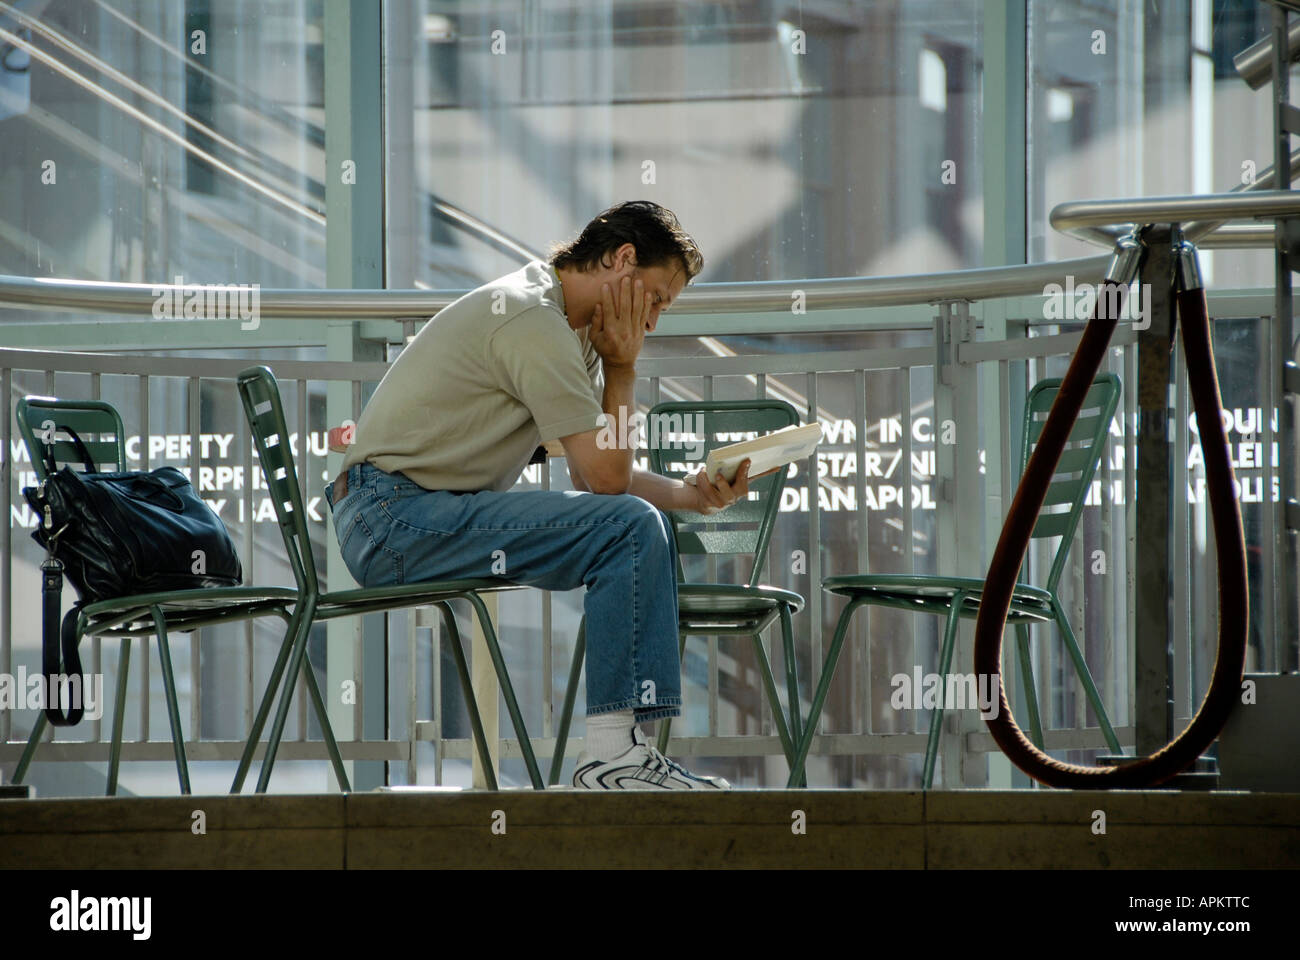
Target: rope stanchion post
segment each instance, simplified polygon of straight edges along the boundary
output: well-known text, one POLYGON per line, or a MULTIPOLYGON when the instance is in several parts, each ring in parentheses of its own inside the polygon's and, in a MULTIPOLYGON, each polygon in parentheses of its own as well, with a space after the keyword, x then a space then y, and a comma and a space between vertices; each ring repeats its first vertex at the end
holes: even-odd
POLYGON ((1148 602, 1155 597, 1169 597, 1173 589, 1174 523, 1173 469, 1170 436, 1171 421, 1170 386, 1175 366, 1176 231, 1166 224, 1157 224, 1142 231, 1146 254, 1139 276, 1143 298, 1143 317, 1148 326, 1137 334, 1137 382, 1126 387, 1136 391, 1137 420, 1136 427, 1135 502, 1141 506, 1135 516, 1136 553, 1133 573, 1136 603, 1129 615, 1133 618, 1134 699, 1132 713, 1138 755, 1153 752, 1173 737, 1173 631, 1169 603, 1148 602))
MULTIPOLYGON (((1016 723, 999 678, 999 711, 984 719, 993 737, 1008 758, 1028 775, 1049 786, 1088 789, 1153 787, 1163 783, 1191 765, 1218 735, 1236 699, 1243 675, 1248 616, 1245 547, 1227 438, 1220 417, 1222 407, 1212 349, 1209 320, 1194 247, 1182 240, 1175 227, 1176 303, 1204 463, 1218 555, 1220 617, 1218 651, 1210 687, 1187 729, 1157 751, 1119 766, 1093 767, 1057 761, 1031 743, 1016 723)), ((1126 290, 1144 253, 1136 230, 1118 242, 1094 309, 1016 492, 991 562, 976 626, 975 667, 978 674, 1001 676, 1002 639, 1013 588, 1039 511, 1065 445, 1091 383, 1100 368, 1123 307, 1126 290)))

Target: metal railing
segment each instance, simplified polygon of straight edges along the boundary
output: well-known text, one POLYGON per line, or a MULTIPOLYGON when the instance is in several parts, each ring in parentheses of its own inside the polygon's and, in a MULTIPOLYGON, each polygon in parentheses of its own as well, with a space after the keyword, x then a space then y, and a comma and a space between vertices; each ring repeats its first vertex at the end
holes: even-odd
MULTIPOLYGON (((913 386, 933 364, 936 349, 930 344, 892 349, 734 357, 642 360, 642 393, 651 403, 668 396, 711 395, 726 381, 747 376, 756 395, 804 393, 806 410, 826 410, 830 383, 841 378, 852 381, 851 428, 822 450, 829 454, 853 454, 860 468, 843 478, 823 477, 807 496, 807 518, 795 541, 788 534, 773 545, 767 580, 781 584, 790 553, 797 548, 808 558, 807 582, 787 584, 806 594, 810 609, 798 632, 808 651, 803 674, 823 661, 824 598, 816 585, 831 572, 823 569, 822 533, 831 520, 822 504, 821 490, 835 513, 844 513, 856 530, 858 568, 864 570, 876 523, 899 522, 904 545, 916 541, 920 508, 911 491, 940 479, 913 473, 914 458, 937 445, 915 441, 912 412, 929 407, 933 398, 916 397, 913 386), (883 445, 869 438, 871 424, 896 417, 903 419, 896 465, 878 484, 867 482, 868 455, 883 445), (867 409, 866 378, 887 372, 896 377, 895 403, 885 409, 867 409), (884 479, 903 489, 895 512, 866 510, 867 502, 880 499, 884 479), (907 474, 898 484, 898 464, 907 474)), ((230 382, 247 361, 204 358, 145 358, 0 349, 0 380, 6 400, 6 422, 12 422, 12 400, 18 383, 35 381, 39 392, 55 393, 55 378, 76 375, 90 380, 88 393, 102 397, 105 377, 131 379, 115 385, 120 395, 138 397, 135 409, 122 409, 129 435, 150 435, 150 384, 172 380, 176 400, 187 412, 191 476, 199 476, 203 436, 218 431, 198 422, 198 399, 207 383, 230 382)), ((764 705, 759 736, 735 737, 719 727, 720 673, 738 674, 738 664, 710 637, 707 649, 707 730, 700 735, 674 739, 674 751, 686 755, 731 756, 778 756, 781 748, 764 705)), ((525 685, 524 701, 542 707, 528 716, 539 756, 548 756, 553 746, 552 714, 559 706, 552 682, 555 664, 563 670, 570 647, 557 641, 556 616, 550 594, 531 595, 542 603, 540 622, 535 608, 516 617, 503 604, 503 640, 509 640, 510 623, 542 622, 541 671, 525 685)), ((381 363, 274 362, 274 367, 300 437, 321 432, 328 425, 311 420, 307 399, 323 381, 346 380, 359 402, 363 384, 376 382, 386 369, 381 363)), ((436 744, 434 782, 441 782, 444 758, 470 758, 469 740, 448 738, 437 720, 410 721, 405 737, 342 743, 344 758, 406 762, 409 781, 415 780, 415 743, 428 740, 436 744)), ((952 364, 997 364, 997 392, 1007 407, 1013 360, 1064 355, 1078 336, 1074 333, 1015 342, 960 344, 952 364)), ((260 496, 246 480, 239 512, 222 513, 240 534, 248 583, 287 577, 274 525, 265 528, 269 538, 253 537, 260 496)), ((907 733, 875 733, 868 722, 863 732, 824 735, 813 743, 816 755, 921 752, 925 738, 919 726, 907 733)), ((4 601, 4 643, 0 653, 0 671, 11 673, 15 543, 7 528, 0 549, 0 596, 4 601)), ((430 619, 434 672, 406 689, 406 719, 414 718, 417 701, 431 697, 433 718, 443 717, 439 664, 441 639, 434 619, 430 619)), ((242 626, 244 650, 241 673, 244 730, 250 728, 253 705, 262 691, 255 681, 254 626, 242 626)), ((107 759, 107 748, 96 720, 87 745, 52 743, 43 745, 40 759, 107 759)), ((125 742, 122 755, 129 760, 157 757, 167 745, 149 741, 150 698, 141 696, 138 739, 125 742)), ((201 730, 200 635, 189 638, 189 731, 201 730)), ((1049 746, 1078 748, 1102 745, 1099 730, 1072 723, 1049 733, 1049 746)), ((241 748, 240 740, 214 741, 194 737, 192 757, 234 762, 241 748)), ((1125 685, 1119 658, 1102 666, 1101 688, 1111 704, 1124 698, 1125 685)), ((320 484, 320 460, 299 440, 299 466, 308 498, 320 484)), ((1046 646, 1041 654, 1045 668, 1039 673, 1043 702, 1051 702, 1056 660, 1046 646)), ((243 423, 223 425, 241 450, 246 479, 254 468, 243 423)), ((426 624, 421 615, 406 617, 407 664, 416 663, 417 630, 426 624)), ((302 746, 308 729, 304 697, 299 700, 295 758, 311 754, 311 747, 302 746)), ((921 625, 911 624, 911 663, 934 661, 922 648, 921 625)), ((19 596, 36 589, 36 548, 31 546, 32 562, 25 566, 19 596)), ((857 677, 871 676, 870 648, 858 643, 857 677)), ((851 719, 859 722, 874 715, 870 695, 851 707, 851 719)), ((15 760, 20 745, 6 728, 0 758, 15 760)), ((888 572, 917 573, 917 549, 905 550, 903 566, 888 572)), ((92 641, 91 672, 102 668, 101 640, 92 641)), ((519 757, 518 743, 509 738, 502 741, 502 758, 519 757)), ((158 466, 141 441, 139 467, 158 466)), ((12 500, 15 471, 9 470, 3 479, 5 494, 12 500)), ((1102 520, 1107 540, 1114 539, 1112 510, 1102 520)), ((811 462, 800 465, 799 475, 807 479, 817 467, 811 462)), ((974 424, 963 419, 956 430, 970 437, 974 424)), ((263 658, 270 657, 275 647, 270 641, 259 647, 263 658)), ((1004 496, 1009 496, 1011 469, 1004 470, 1004 496)), ((971 491, 953 490, 953 500, 970 499, 971 491)), ((14 433, 6 428, 5 449, 12 449, 14 433)), ((549 471, 543 470, 537 481, 549 487, 549 471)), ((1119 724, 1120 737, 1131 740, 1131 731, 1119 724)), ((578 611, 569 608, 569 621, 575 628, 578 611)), ((523 645, 517 643, 506 653, 520 655, 523 645)), ((183 671, 184 655, 176 657, 183 671)))
MULTIPOLYGON (((804 293, 809 309, 889 307, 954 300, 975 301, 1041 292, 1045 286, 1069 276, 1100 275, 1109 258, 1100 256, 1024 266, 993 267, 928 274, 864 278, 836 278, 744 283, 704 283, 687 287, 673 304, 676 313, 719 313, 753 311, 789 312, 793 294, 804 293)), ((267 318, 288 318, 325 323, 338 320, 427 318, 469 291, 465 290, 437 291, 411 290, 318 290, 262 289, 259 293, 260 315, 267 318)), ((129 315, 148 318, 158 297, 184 291, 185 286, 0 276, 0 306, 129 315)))

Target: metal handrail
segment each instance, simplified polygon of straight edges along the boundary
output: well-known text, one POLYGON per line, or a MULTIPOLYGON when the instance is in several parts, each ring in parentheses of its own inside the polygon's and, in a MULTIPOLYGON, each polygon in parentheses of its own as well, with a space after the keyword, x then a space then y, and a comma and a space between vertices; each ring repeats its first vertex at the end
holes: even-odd
MULTIPOLYGON (((979 300, 1043 292, 1044 285, 1061 281, 1067 276, 1102 275, 1109 257, 1098 256, 1039 264, 990 267, 930 274, 748 282, 704 283, 684 290, 673 310, 678 313, 715 313, 790 310, 795 294, 803 294, 808 309, 902 306, 953 300, 979 300)), ((430 316, 469 291, 459 290, 258 289, 260 316, 319 320, 358 319, 399 319, 430 316)), ((157 297, 177 290, 175 285, 0 276, 0 307, 22 307, 149 316, 157 297)))
MULTIPOLYGON (((1243 226, 1227 225, 1227 218, 1213 219, 1184 223, 1184 235, 1193 242, 1204 241, 1199 244, 1206 248, 1228 248, 1270 246, 1273 241, 1269 238, 1266 242, 1259 229, 1271 229, 1271 225, 1266 226, 1247 224, 1243 226)), ((1132 227, 1130 222, 1073 225, 1068 228, 1057 224, 1054 218, 1063 207, 1071 207, 1071 201, 1056 207, 1051 214, 1053 225, 1082 240, 1109 248, 1132 227)), ((1240 184, 1225 194, 1205 195, 1200 196, 1239 196, 1245 194, 1257 194, 1273 190, 1276 185, 1273 165, 1269 165, 1249 183, 1240 184)), ((1288 184, 1300 176, 1300 149, 1290 154, 1288 184)), ((1125 201, 1077 201, 1085 203, 1102 203, 1123 202, 1125 201)))
MULTIPOLYGON (((1038 293, 1047 285, 1072 276, 1102 275, 1110 259, 1105 255, 1034 264, 991 267, 926 274, 698 284, 681 293, 677 313, 720 313, 789 310, 795 296, 803 296, 807 309, 860 308, 916 305, 959 300, 974 301, 1038 293)), ((1214 246, 1261 246, 1266 236, 1259 228, 1220 227, 1231 219, 1300 216, 1300 192, 1248 189, 1232 193, 1062 202, 1051 211, 1050 222, 1056 230, 1107 246, 1132 223, 1183 222, 1188 240, 1218 237, 1214 246)), ((259 312, 264 317, 318 320, 405 319, 431 316, 469 291, 318 289, 259 289, 259 312)), ((150 315, 158 297, 176 292, 177 285, 92 281, 0 275, 0 307, 32 307, 83 312, 150 315)), ((1262 173, 1255 186, 1272 183, 1271 169, 1262 173)), ((1292 171, 1300 167, 1299 150, 1292 155, 1292 171)))
MULTIPOLYGON (((1241 78, 1253 89, 1260 89, 1271 80, 1272 72, 1272 65, 1274 54, 1274 37, 1271 30, 1266 37, 1235 55, 1233 59, 1234 67, 1241 78)), ((1290 22, 1288 29, 1288 58, 1291 63, 1300 57, 1300 20, 1290 22)))
POLYGON ((1291 217, 1300 216, 1300 193, 1287 190, 1255 190, 1221 194, 1183 195, 1124 199, 1107 199, 1065 202, 1054 207, 1048 220, 1056 230, 1093 242, 1103 242, 1091 233, 1098 228, 1114 230, 1137 224, 1162 223, 1185 224, 1184 233, 1188 241, 1194 242, 1211 233, 1222 223, 1233 219, 1291 217))
POLYGON ((1203 236, 1197 245, 1201 250, 1224 249, 1263 248, 1273 248, 1276 242, 1276 232, 1273 223, 1245 223, 1241 224, 1223 224, 1214 231, 1203 236))

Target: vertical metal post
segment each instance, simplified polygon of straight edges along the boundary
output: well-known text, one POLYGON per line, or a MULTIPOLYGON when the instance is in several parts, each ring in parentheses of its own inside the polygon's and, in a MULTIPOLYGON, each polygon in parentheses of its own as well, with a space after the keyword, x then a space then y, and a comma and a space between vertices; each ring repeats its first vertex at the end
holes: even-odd
MULTIPOLYGON (((961 346, 974 340, 974 322, 968 302, 941 303, 936 325, 935 409, 934 435, 936 470, 940 493, 936 500, 936 531, 940 569, 955 576, 979 576, 984 573, 982 481, 979 472, 978 382, 974 365, 961 363, 961 346)), ((959 710, 945 720, 955 734, 945 737, 940 745, 944 786, 982 785, 987 775, 987 757, 980 756, 967 765, 965 734, 977 730, 980 722, 977 712, 959 710)), ((959 626, 952 669, 960 673, 970 661, 973 649, 973 621, 959 626)))
MULTIPOLYGON (((758 699, 758 731, 761 736, 771 736, 774 726, 769 704, 764 696, 758 699)), ((776 585, 780 583, 775 572, 777 568, 776 555, 778 551, 773 544, 769 544, 766 561, 767 569, 762 582, 776 585)), ((759 374, 755 379, 755 398, 760 401, 767 398, 767 374, 759 374)), ((779 642, 776 631, 769 628, 766 633, 769 662, 774 662, 773 652, 779 642)), ((750 682, 748 671, 738 672, 738 677, 742 683, 750 682)), ((771 762, 771 758, 764 757, 763 764, 765 768, 771 762)), ((756 671, 754 683, 759 683, 756 671)), ((778 540, 774 530, 773 541, 778 540)), ((765 641, 760 636, 760 643, 765 641)), ((781 580, 786 579, 783 573, 781 580)))
MULTIPOLYGON (((241 447, 240 460, 243 471, 243 489, 242 494, 243 522, 242 555, 246 563, 246 583, 257 583, 256 554, 254 547, 254 519, 252 441, 247 421, 241 417, 238 436, 241 447)), ((245 738, 251 733, 257 696, 255 688, 256 660, 256 649, 254 643, 254 621, 250 620, 244 624, 245 652, 244 675, 243 728, 245 738)), ((281 628, 277 638, 282 638, 286 624, 276 619, 276 624, 281 628)), ((148 440, 142 439, 142 447, 148 440)))
POLYGON ((1170 683, 1172 667, 1171 602, 1172 523, 1170 487, 1169 396, 1173 326, 1171 230, 1168 226, 1155 226, 1147 229, 1147 255, 1140 274, 1143 291, 1150 290, 1150 327, 1138 334, 1138 407, 1136 483, 1136 540, 1139 545, 1136 574, 1135 725, 1137 754, 1146 756, 1165 745, 1172 735, 1172 703, 1170 683))
MULTIPOLYGON (((189 377, 187 383, 188 423, 191 446, 190 455, 190 473, 194 489, 201 494, 202 488, 200 477, 201 382, 199 377, 189 377)), ((201 739, 201 643, 202 627, 190 633, 190 737, 195 743, 201 739)), ((142 645, 148 645, 146 640, 142 645)), ((163 643, 169 642, 164 638, 163 643)))
MULTIPOLYGON (((1269 360, 1260 397, 1261 418, 1263 499, 1260 507, 1262 519, 1261 554, 1261 570, 1275 571, 1280 542, 1279 505, 1275 502, 1273 492, 1276 474, 1280 463, 1275 459, 1274 450, 1278 440, 1274 426, 1274 417, 1285 402, 1280 376, 1284 370, 1280 359, 1282 353, 1272 316, 1262 316, 1257 327, 1257 341, 1269 360)), ((1285 593, 1272 574, 1260 578, 1262 602, 1262 610, 1252 612, 1252 620, 1263 625, 1259 631, 1262 641, 1256 669, 1263 671, 1278 670, 1276 654, 1280 652, 1278 606, 1285 593)))
MULTIPOLYGON (((1115 447, 1114 439, 1108 437, 1103 449, 1099 470, 1101 478, 1101 496, 1099 500, 1100 524, 1100 545, 1106 565, 1100 593, 1102 613, 1097 622, 1100 626, 1102 668, 1098 686, 1102 700, 1115 724, 1116 693, 1112 681, 1116 648, 1120 645, 1116 621, 1116 607, 1118 575, 1121 568, 1115 547, 1114 517, 1116 505, 1114 490, 1113 462, 1115 447)), ((1113 347, 1108 353, 1108 360, 1105 366, 1108 371, 1114 367, 1114 359, 1121 351, 1113 347)))
MULTIPOLYGON (((821 523, 819 501, 818 461, 815 453, 809 457, 804 466, 809 493, 807 554, 808 586, 807 594, 809 605, 812 676, 819 676, 824 663, 822 639, 824 624, 823 601, 821 586, 823 573, 821 563, 821 523)), ((817 372, 808 372, 806 376, 806 394, 808 406, 807 423, 818 422, 818 405, 817 372)), ((824 730, 824 710, 819 725, 824 730)))
MULTIPOLYGON (((7 519, 0 529, 0 672, 11 677, 12 672, 12 524, 7 519)), ((0 372, 0 391, 3 395, 4 419, 0 424, 0 443, 3 451, 4 473, 0 480, 0 488, 7 511, 12 500, 13 474, 16 466, 12 458, 12 371, 7 367, 0 372)), ((12 710, 0 711, 0 742, 8 742, 11 738, 12 710)))
MULTIPOLYGON (((719 705, 718 696, 719 691, 718 658, 718 637, 712 634, 708 639, 707 686, 708 708, 708 719, 707 736, 716 738, 718 731, 717 725, 719 705)), ((718 583, 718 559, 716 554, 709 554, 707 558, 707 583, 718 583)), ((706 374, 703 378, 703 400, 708 401, 715 400, 714 376, 706 374)), ((685 736, 685 708, 683 703, 683 721, 679 726, 685 736)))
MULTIPOLYGON (((92 643, 92 676, 102 675, 102 651, 103 641, 101 636, 94 636, 92 643)), ((92 387, 91 394, 93 399, 102 401, 102 379, 100 374, 94 373, 90 377, 92 387)), ((93 719, 90 740, 96 743, 102 742, 102 718, 93 719)), ((123 654, 124 643, 118 643, 117 648, 119 659, 123 654)), ((193 695, 197 704, 198 690, 197 685, 193 688, 193 695)), ((201 630, 196 630, 193 637, 197 638, 200 634, 201 630)), ((195 722, 193 729, 198 731, 198 726, 195 722)), ((124 443, 124 438, 114 438, 120 441, 124 443)), ((7 453, 13 453, 11 447, 7 453)), ((199 739, 196 732, 194 739, 199 739)))
MULTIPOLYGON (((902 429, 901 438, 901 466, 904 488, 902 541, 903 555, 900 573, 911 575, 916 574, 915 543, 915 523, 913 499, 913 426, 911 388, 911 367, 903 367, 900 372, 899 383, 899 406, 902 429)), ((921 664, 918 635, 918 616, 907 617, 910 637, 910 664, 921 664)), ((921 729, 919 711, 910 711, 906 733, 915 733, 921 729)))
MULTIPOLYGON (((1137 601, 1137 526, 1136 473, 1138 407, 1137 402, 1137 348, 1134 343, 1125 348, 1123 361, 1124 403, 1124 432, 1125 454, 1124 462, 1125 582, 1125 644, 1119 664, 1136 663, 1137 601)), ((1117 676, 1117 683, 1123 683, 1125 722, 1136 725, 1136 693, 1130 682, 1135 682, 1126 669, 1117 676)))
MULTIPOLYGON (((137 674, 140 678, 140 721, 139 742, 149 741, 150 725, 150 693, 151 689, 150 656, 150 644, 142 641, 139 646, 140 659, 137 668, 137 674)), ((140 460, 139 469, 147 472, 150 468, 149 442, 150 436, 149 395, 150 391, 148 375, 141 375, 139 382, 139 407, 140 435, 139 444, 140 460)))
POLYGON ((432 613, 435 608, 415 608, 407 611, 406 619, 407 645, 406 643, 407 669, 406 700, 407 704, 407 731, 408 751, 406 767, 406 784, 415 785, 418 779, 417 747, 418 679, 418 623, 421 613, 432 613))
MULTIPOLYGON (((854 428, 856 469, 855 476, 855 498, 858 552, 858 570, 865 574, 871 573, 865 473, 867 419, 866 400, 866 370, 855 370, 854 375, 854 428)), ((853 705, 850 710, 852 728, 868 734, 873 732, 873 702, 869 653, 870 619, 872 611, 868 608, 858 615, 855 633, 850 642, 850 681, 852 691, 862 691, 861 699, 852 700, 860 713, 853 717, 853 705)), ((815 483, 809 497, 820 496, 815 483)))
MULTIPOLYGON (((981 577, 986 570, 985 529, 986 490, 980 472, 980 424, 971 422, 971 411, 979 411, 978 368, 961 357, 964 346, 975 341, 975 322, 969 301, 959 301, 955 306, 953 332, 954 419, 956 423, 955 462, 957 522, 956 561, 954 574, 981 577)), ((987 755, 967 751, 968 734, 981 731, 983 723, 977 710, 956 710, 955 729, 957 734, 950 743, 958 758, 958 767, 945 766, 945 786, 985 786, 988 775, 987 755)), ((974 619, 963 619, 959 624, 955 650, 959 672, 968 672, 973 665, 974 619)))
MULTIPOLYGON (((938 569, 958 574, 958 570, 956 486, 956 455, 954 445, 942 442, 951 429, 946 424, 955 423, 957 404, 953 384, 956 346, 953 340, 953 303, 941 301, 934 328, 935 358, 933 374, 934 396, 932 434, 935 463, 934 477, 935 495, 934 545, 938 569)), ((952 788, 954 767, 960 763, 960 754, 952 745, 953 736, 942 736, 940 748, 942 782, 945 787, 952 788)), ((936 651, 936 670, 939 664, 939 657, 936 651)))
MULTIPOLYGON (((1024 264, 1027 260, 1027 202, 1028 196, 1027 85, 1029 24, 1026 0, 984 0, 984 61, 981 123, 984 213, 983 236, 983 264, 989 266, 1024 264)), ((981 408, 981 422, 996 427, 985 432, 986 458, 984 527, 990 542, 983 544, 984 556, 990 556, 1010 503, 1006 492, 1015 490, 1018 460, 1011 447, 1019 441, 1015 431, 1009 429, 1022 415, 1026 391, 1023 377, 1009 379, 1009 392, 1004 405, 1000 373, 1011 371, 1005 362, 987 367, 995 379, 986 383, 981 408)), ((985 341, 1023 338, 1027 332, 1024 323, 1008 323, 1006 300, 988 300, 981 305, 985 341)), ((1010 780, 998 785, 1028 787, 1031 779, 1007 762, 1010 780)), ((1007 691, 1013 705, 1018 703, 1018 690, 1008 684, 1007 691)), ((1014 656, 1003 660, 1010 665, 1014 656)))
MULTIPOLYGON (((310 502, 307 483, 309 478, 318 475, 311 461, 311 448, 307 414, 308 396, 306 379, 299 379, 296 385, 296 393, 298 448, 297 474, 300 495, 305 506, 310 502)), ((298 741, 305 742, 309 740, 308 701, 310 696, 305 678, 306 672, 313 669, 309 655, 303 664, 303 671, 296 680, 298 741)), ((326 533, 327 539, 332 532, 327 525, 326 533)), ((327 515, 329 508, 322 505, 327 515)))
MULTIPOLYGON (((1283 348, 1273 355, 1274 374, 1283 386, 1278 412, 1279 468, 1283 519, 1280 549, 1282 561, 1276 568, 1285 579, 1280 592, 1275 644, 1281 655, 1276 659, 1276 670, 1295 669, 1292 638, 1296 623, 1296 582, 1297 560, 1295 511, 1292 507, 1296 493, 1296 451, 1293 379, 1287 377, 1287 370, 1294 372, 1293 339, 1292 270, 1295 263, 1291 250, 1296 249, 1300 223, 1279 219, 1274 223, 1277 242, 1275 257, 1274 323, 1278 331, 1275 341, 1283 348)), ((1282 172, 1290 170, 1291 107, 1289 76, 1288 10, 1279 5, 1273 5, 1273 57, 1272 70, 1275 189, 1291 190, 1291 180, 1282 172)))
MULTIPOLYGON (((330 288, 382 288, 384 284, 384 146, 382 52, 382 4, 355 4, 342 0, 324 0, 324 64, 326 148, 326 282, 330 288)), ((381 696, 363 696, 367 678, 381 691, 385 673, 383 630, 361 628, 363 671, 354 677, 353 660, 356 627, 338 619, 328 624, 326 700, 331 722, 340 741, 360 740, 366 732, 383 731, 385 704, 381 696), (355 723, 352 710, 337 695, 344 681, 355 680, 364 702, 364 723, 355 723)), ((326 352, 329 361, 382 360, 380 346, 360 340, 356 323, 335 320, 328 325, 326 352)), ((327 424, 338 425, 355 414, 350 382, 332 380, 327 390, 327 424)), ((370 790, 386 782, 386 764, 381 761, 353 761, 348 774, 356 791, 370 790)), ((334 589, 346 588, 351 581, 331 531, 326 537, 328 585, 334 589)), ((327 469, 333 477, 342 467, 342 454, 330 454, 327 469)))
POLYGON ((442 633, 443 625, 441 616, 430 617, 430 642, 432 670, 432 684, 431 707, 433 723, 433 740, 435 749, 434 782, 436 786, 442 786, 442 774, 446 743, 442 721, 443 710, 441 661, 442 653, 442 633))

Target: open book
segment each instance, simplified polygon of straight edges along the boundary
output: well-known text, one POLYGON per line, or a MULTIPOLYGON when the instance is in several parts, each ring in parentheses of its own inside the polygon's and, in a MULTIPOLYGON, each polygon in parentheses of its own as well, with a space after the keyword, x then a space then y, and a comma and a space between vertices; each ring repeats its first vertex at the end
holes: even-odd
MULTIPOLYGON (((717 448, 709 453, 706 461, 707 475, 714 479, 719 472, 728 483, 733 482, 741 464, 746 459, 752 460, 747 475, 752 478, 811 455, 821 441, 822 431, 819 422, 805 425, 788 427, 756 438, 717 448)), ((684 482, 695 484, 695 473, 684 478, 684 482)))

